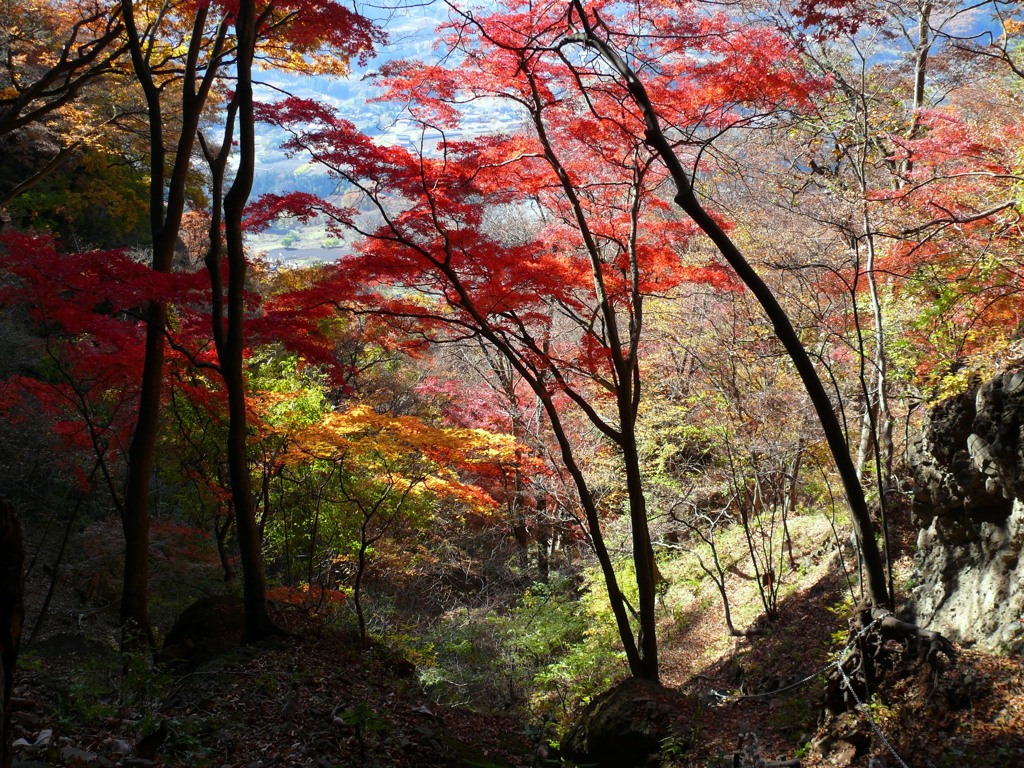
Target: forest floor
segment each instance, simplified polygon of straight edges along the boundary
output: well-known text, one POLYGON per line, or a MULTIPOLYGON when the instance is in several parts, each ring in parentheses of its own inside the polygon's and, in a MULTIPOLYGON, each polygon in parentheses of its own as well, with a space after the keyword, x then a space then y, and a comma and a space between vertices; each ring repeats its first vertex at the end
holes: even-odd
POLYGON ((781 761, 797 759, 803 768, 866 766, 873 768, 1001 768, 1024 765, 1024 661, 1018 656, 1001 656, 959 648, 957 663, 933 670, 927 662, 912 653, 897 661, 862 708, 836 716, 825 712, 826 679, 845 644, 844 622, 822 608, 822 594, 835 587, 827 582, 817 584, 784 602, 768 636, 735 641, 733 650, 711 666, 687 671, 680 679, 668 672, 662 682, 697 696, 703 704, 692 751, 678 763, 683 766, 732 766, 744 733, 755 733, 763 759, 781 761))
MULTIPOLYGON (((151 703, 128 695, 131 704, 118 705, 116 696, 103 692, 90 702, 87 691, 60 692, 61 685, 75 674, 51 659, 18 677, 16 719, 24 736, 38 746, 21 747, 15 766, 58 765, 107 766, 117 765, 218 766, 249 768, 283 766, 424 766, 521 764, 530 751, 521 722, 511 716, 486 715, 440 706, 422 696, 404 668, 379 650, 360 651, 345 634, 327 631, 303 637, 283 638, 233 650, 176 677, 169 686, 159 680, 160 701, 151 703)), ((78 666, 83 660, 67 654, 63 663, 78 666)))
MULTIPOLYGON (((275 766, 386 768, 466 768, 555 766, 545 738, 558 735, 531 722, 521 710, 481 711, 442 705, 423 691, 410 661, 378 644, 363 650, 349 632, 291 620, 291 636, 225 651, 197 665, 153 668, 144 661, 124 676, 108 620, 105 635, 69 595, 56 597, 47 635, 23 654, 15 688, 15 766, 188 766, 192 768, 271 768, 275 766)), ((731 767, 743 734, 755 733, 762 758, 814 768, 991 768, 1024 765, 1024 664, 1019 656, 998 656, 960 648, 958 663, 935 672, 914 657, 897 664, 862 710, 831 718, 822 717, 826 672, 848 639, 847 621, 838 609, 846 587, 833 558, 809 550, 801 555, 800 578, 779 602, 777 618, 769 625, 756 617, 749 626, 770 630, 762 636, 733 638, 725 632, 720 605, 701 593, 676 602, 661 626, 663 684, 686 694, 695 712, 686 748, 666 753, 665 766, 731 767)), ((897 564, 897 575, 910 569, 905 555, 897 564)))

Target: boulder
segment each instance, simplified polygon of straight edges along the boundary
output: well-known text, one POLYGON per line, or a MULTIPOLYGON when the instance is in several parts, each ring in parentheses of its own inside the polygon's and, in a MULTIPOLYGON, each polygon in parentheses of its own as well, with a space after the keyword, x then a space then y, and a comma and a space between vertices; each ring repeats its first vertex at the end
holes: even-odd
POLYGON ((572 723, 561 741, 560 750, 562 756, 577 763, 607 768, 639 768, 659 765, 663 744, 671 739, 674 752, 687 745, 694 730, 695 701, 680 693, 650 681, 630 677, 593 700, 572 723))
POLYGON ((198 664, 242 644, 244 628, 244 606, 241 598, 233 596, 215 596, 201 598, 184 610, 167 634, 158 659, 165 662, 184 662, 198 664))

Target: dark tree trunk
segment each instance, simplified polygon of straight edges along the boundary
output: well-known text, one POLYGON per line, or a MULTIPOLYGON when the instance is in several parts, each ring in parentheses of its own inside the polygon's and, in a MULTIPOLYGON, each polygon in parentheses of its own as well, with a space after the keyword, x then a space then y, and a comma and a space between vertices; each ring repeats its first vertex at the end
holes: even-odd
MULTIPOLYGON (((632 538, 632 553, 635 570, 639 601, 637 642, 639 653, 639 674, 634 671, 634 676, 657 682, 659 678, 658 648, 656 619, 657 577, 658 571, 651 538, 636 439, 634 407, 627 409, 620 407, 622 445, 627 487, 632 538)), ((632 389, 626 388, 619 396, 633 402, 632 389)))
POLYGON ((843 430, 832 403, 811 361, 787 315, 771 291, 724 231, 699 203, 689 184, 688 176, 675 156, 668 139, 659 131, 648 130, 648 142, 666 161, 679 190, 675 201, 711 239, 729 264, 759 302, 773 326, 775 334, 791 359, 812 402, 843 484, 865 566, 867 594, 873 605, 890 605, 890 599, 886 583, 884 563, 875 537, 872 519, 843 430), (669 164, 669 156, 675 162, 669 164))
MULTIPOLYGON (((812 402, 843 484, 865 566, 867 594, 873 605, 890 605, 883 560, 874 533, 874 525, 843 430, 832 403, 811 361, 787 315, 771 291, 728 236, 700 204, 689 185, 687 174, 677 160, 669 168, 679 188, 675 201, 709 237, 761 305, 773 326, 775 334, 791 359, 812 402)), ((664 157, 676 158, 664 134, 648 131, 648 142, 664 157)))
MULTIPOLYGON (((599 564, 618 632, 632 676, 657 681, 658 677, 657 657, 644 656, 642 642, 644 638, 634 636, 628 603, 619 586, 611 554, 604 539, 599 509, 594 496, 578 463, 559 413, 543 383, 529 378, 524 367, 524 376, 540 399, 547 415, 555 438, 559 445, 562 461, 574 483, 584 512, 591 545, 599 564)), ((510 353, 506 353, 514 364, 519 364, 510 353)), ((646 640, 649 645, 652 641, 652 635, 648 634, 646 640)), ((634 563, 639 567, 634 553, 634 563)))
POLYGON ((24 615, 23 596, 24 552, 21 530, 12 508, 6 502, 0 502, 0 691, 2 695, 0 702, 0 768, 10 768, 12 763, 10 706, 14 675, 24 615))
POLYGON ((235 577, 235 572, 230 557, 227 544, 234 518, 230 510, 222 522, 214 521, 214 527, 216 534, 216 539, 218 554, 223 572, 223 579, 226 584, 230 584, 234 583, 235 577))
POLYGON ((147 311, 147 332, 139 406, 135 428, 128 453, 128 472, 122 522, 125 539, 124 564, 120 618, 122 629, 122 647, 127 650, 144 644, 155 645, 148 608, 149 495, 155 445, 159 424, 164 355, 163 331, 166 320, 165 308, 160 302, 152 302, 147 311))
POLYGON ((701 205, 693 190, 690 178, 665 134, 646 89, 635 73, 609 44, 597 35, 580 0, 573 0, 576 16, 584 31, 568 38, 596 51, 622 78, 631 98, 643 114, 646 128, 645 140, 664 162, 677 188, 675 202, 709 238, 761 305, 772 325, 776 336, 788 354, 813 404, 843 484, 849 505, 866 572, 866 592, 871 604, 881 606, 890 605, 883 560, 874 535, 874 527, 865 497, 846 441, 846 437, 830 399, 799 337, 775 296, 726 233, 701 205))
POLYGON ((368 648, 368 635, 362 601, 362 586, 366 565, 366 553, 370 545, 367 536, 367 527, 371 519, 366 517, 361 528, 361 540, 357 558, 357 565, 353 585, 353 603, 357 617, 359 636, 362 649, 368 648))
MULTIPOLYGON (((41 607, 30 634, 28 644, 32 646, 45 621, 60 578, 63 561, 71 536, 79 516, 80 511, 85 499, 85 495, 79 495, 78 499, 65 527, 64 534, 52 567, 52 572, 49 585, 41 607)), ((32 571, 30 565, 28 572, 32 571)))
POLYGON ((252 70, 255 44, 256 10, 254 0, 241 0, 236 22, 237 50, 235 97, 238 111, 239 141, 239 164, 232 184, 224 198, 224 217, 228 272, 226 328, 218 348, 221 371, 228 394, 229 419, 228 456, 231 490, 236 516, 236 528, 241 560, 245 611, 245 642, 251 642, 279 632, 268 614, 260 532, 255 519, 246 439, 247 425, 243 363, 246 264, 242 228, 243 211, 252 188, 255 166, 254 110, 252 84, 252 70))
MULTIPOLYGON (((210 50, 210 63, 201 79, 198 72, 199 49, 209 42, 204 30, 209 10, 200 8, 196 13, 185 67, 181 79, 180 132, 169 176, 165 173, 166 159, 164 129, 163 90, 155 81, 149 59, 150 50, 136 24, 133 0, 122 0, 120 6, 134 73, 145 96, 149 129, 150 177, 149 214, 153 248, 152 269, 161 273, 170 273, 187 196, 186 185, 191 167, 193 149, 201 115, 216 75, 226 33, 226 25, 221 22, 210 50)), ((161 406, 167 313, 164 302, 153 301, 146 310, 147 330, 138 414, 128 453, 128 470, 122 519, 125 538, 125 560, 121 608, 122 648, 127 649, 147 643, 155 645, 148 610, 149 495, 161 406)))

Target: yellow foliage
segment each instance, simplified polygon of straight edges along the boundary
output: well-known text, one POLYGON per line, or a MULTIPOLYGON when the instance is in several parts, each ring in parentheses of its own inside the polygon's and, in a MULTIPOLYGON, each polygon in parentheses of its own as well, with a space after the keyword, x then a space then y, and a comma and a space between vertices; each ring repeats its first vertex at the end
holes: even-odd
POLYGON ((332 75, 345 78, 350 72, 349 60, 332 53, 303 52, 277 42, 267 42, 259 46, 260 64, 261 68, 268 69, 272 68, 309 75, 332 75))
POLYGON ((1013 19, 1005 19, 1003 22, 1003 26, 1006 36, 1008 37, 1020 35, 1024 30, 1024 21, 1013 19))
MULTIPOLYGON (((475 483, 461 479, 463 475, 499 476, 511 470, 517 455, 517 444, 509 435, 496 435, 480 429, 434 427, 417 417, 380 414, 367 404, 359 404, 348 410, 330 412, 322 420, 296 432, 284 460, 295 465, 315 458, 344 464, 348 471, 368 473, 395 489, 415 496, 426 493, 458 502, 477 512, 483 512, 496 506, 494 500, 475 483)), ((275 398, 260 396, 268 403, 275 398)))

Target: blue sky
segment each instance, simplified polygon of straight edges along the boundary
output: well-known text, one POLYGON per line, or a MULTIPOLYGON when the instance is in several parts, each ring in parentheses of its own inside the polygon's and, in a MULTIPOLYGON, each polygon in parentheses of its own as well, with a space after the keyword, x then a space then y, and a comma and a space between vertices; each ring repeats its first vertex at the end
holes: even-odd
MULTIPOLYGON (((281 90, 300 97, 316 99, 337 109, 341 115, 380 142, 413 146, 419 142, 419 126, 402 119, 401 106, 387 103, 372 103, 371 99, 380 93, 369 79, 382 63, 398 59, 419 59, 428 61, 436 58, 434 29, 447 15, 447 5, 436 1, 390 10, 379 8, 364 9, 384 27, 389 37, 389 44, 380 48, 376 58, 363 67, 356 67, 348 78, 299 76, 267 71, 258 74, 256 78, 270 84, 278 91, 267 89, 257 97, 269 100, 281 97, 281 90)), ((286 176, 291 176, 297 189, 315 191, 320 170, 307 168, 302 158, 286 158, 280 148, 284 133, 263 125, 258 131, 259 172, 254 193, 293 191, 288 189, 269 189, 268 185, 281 184, 286 176)), ((477 134, 490 131, 503 120, 493 112, 482 111, 476 120, 470 119, 462 134, 477 134)))

